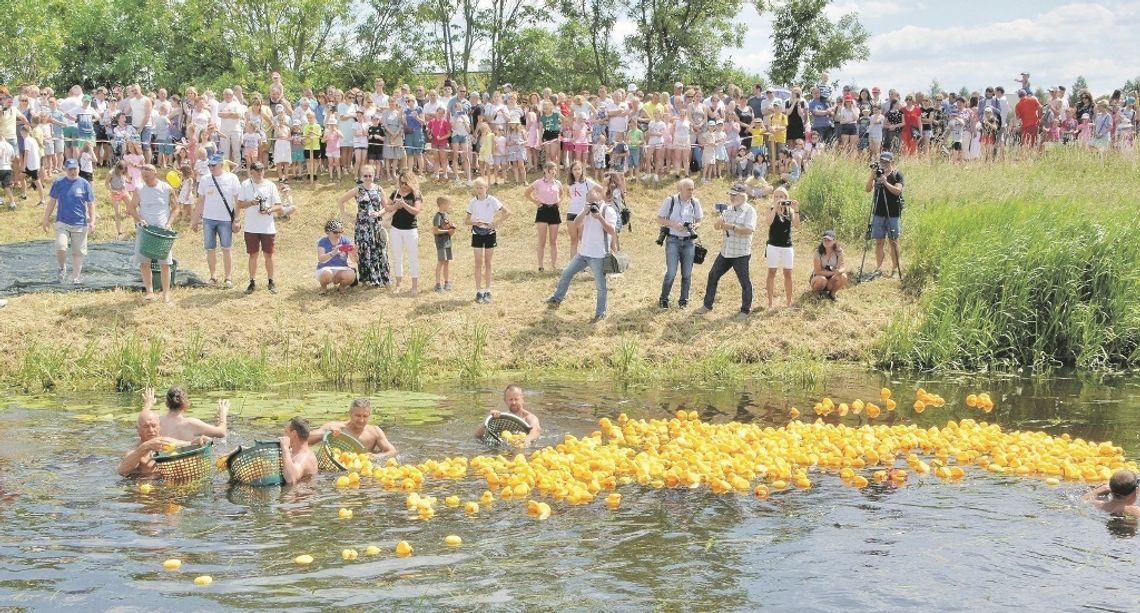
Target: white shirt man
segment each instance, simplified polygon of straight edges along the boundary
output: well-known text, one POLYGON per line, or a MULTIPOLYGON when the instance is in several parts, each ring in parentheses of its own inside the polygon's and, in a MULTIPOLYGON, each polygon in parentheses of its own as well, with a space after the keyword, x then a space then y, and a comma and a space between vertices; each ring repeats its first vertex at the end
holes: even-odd
POLYGON ((609 118, 608 125, 609 139, 613 140, 616 134, 623 134, 628 130, 629 114, 629 106, 625 101, 624 96, 620 90, 615 93, 615 98, 607 110, 607 114, 609 118))
POLYGON ((216 116, 218 117, 218 129, 221 136, 221 151, 230 161, 241 162, 242 118, 245 112, 245 107, 236 98, 232 90, 226 89, 223 93, 223 101, 218 104, 216 116))
POLYGON ((374 81, 374 91, 370 94, 374 107, 381 109, 386 109, 389 104, 389 96, 384 92, 385 82, 379 78, 374 81))
POLYGON ((545 302, 552 308, 557 308, 564 299, 574 276, 587 268, 591 269, 594 276, 597 293, 595 315, 592 322, 597 323, 605 318, 608 295, 606 277, 604 270, 604 259, 608 252, 609 237, 614 235, 618 217, 617 211, 603 202, 600 188, 591 189, 588 197, 591 202, 583 213, 572 222, 583 232, 578 251, 565 268, 554 293, 545 302))
POLYGON ((204 246, 206 251, 211 283, 216 283, 216 250, 220 241, 223 253, 224 273, 224 284, 227 289, 232 287, 231 273, 232 269, 231 253, 233 233, 239 226, 236 220, 236 215, 241 186, 239 179, 232 173, 224 171, 222 155, 216 154, 208 160, 209 172, 206 176, 201 177, 198 183, 198 202, 192 217, 192 230, 197 231, 200 223, 204 229, 204 246))
POLYGON ((429 91, 428 96, 428 100, 424 103, 422 111, 425 118, 434 118, 437 109, 444 107, 445 103, 440 100, 435 89, 429 91))
POLYGON ((253 161, 250 166, 250 178, 242 184, 238 202, 240 208, 244 210, 245 230, 244 236, 249 262, 249 273, 250 279, 246 294, 254 292, 257 271, 258 253, 264 253, 269 291, 275 294, 273 258, 276 232, 274 213, 281 211, 282 200, 277 186, 271 181, 264 178, 264 167, 260 161, 253 161))

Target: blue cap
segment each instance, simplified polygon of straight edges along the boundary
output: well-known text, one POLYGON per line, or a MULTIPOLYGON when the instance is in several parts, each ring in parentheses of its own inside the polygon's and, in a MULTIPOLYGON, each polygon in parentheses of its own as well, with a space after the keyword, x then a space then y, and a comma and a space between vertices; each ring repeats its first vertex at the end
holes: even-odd
POLYGON ((887 161, 893 161, 893 153, 892 153, 888 151, 883 151, 880 156, 880 160, 887 161))
POLYGON ((222 163, 224 159, 221 154, 214 154, 208 158, 208 165, 212 166, 217 165, 222 163))
POLYGON ((76 159, 66 159, 63 164, 64 169, 79 168, 79 165, 76 159))

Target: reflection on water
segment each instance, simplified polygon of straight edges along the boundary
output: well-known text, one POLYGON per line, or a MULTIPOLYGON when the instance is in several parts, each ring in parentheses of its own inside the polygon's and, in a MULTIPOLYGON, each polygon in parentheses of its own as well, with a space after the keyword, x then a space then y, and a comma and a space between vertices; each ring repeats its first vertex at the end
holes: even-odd
MULTIPOLYGON (((295 488, 253 488, 214 483, 139 493, 134 484, 113 475, 120 454, 133 440, 133 399, 110 395, 13 401, 0 408, 0 430, 14 434, 0 450, 0 605, 36 609, 165 609, 382 607, 386 609, 752 610, 764 606, 798 610, 896 608, 994 609, 1008 604, 1134 610, 1140 605, 1133 590, 1119 589, 1134 572, 1136 522, 1106 518, 1081 504, 1082 484, 1048 487, 1041 480, 991 475, 974 469, 958 484, 917 477, 904 487, 844 488, 834 474, 814 473, 815 489, 775 493, 768 501, 696 490, 655 490, 627 487, 621 508, 555 506, 555 515, 542 523, 525 516, 525 500, 498 501, 475 517, 441 506, 436 517, 424 523, 405 510, 404 495, 366 485, 358 490, 336 490, 329 475, 295 488), (415 545, 415 556, 397 559, 392 550, 399 539, 415 545), (171 556, 183 560, 181 571, 165 572, 160 563, 171 556), (462 535, 464 546, 450 549, 441 541, 450 533, 462 535), (194 587, 192 578, 205 573, 215 578, 210 587, 194 587), (345 546, 362 552, 355 563, 339 559, 345 546), (306 568, 291 562, 301 552, 317 560, 306 568), (76 415, 112 415, 111 421, 75 419, 76 415), (353 508, 353 520, 338 519, 339 507, 353 508), (381 547, 380 556, 363 555, 368 543, 381 547)), ((734 420, 780 425, 793 405, 805 411, 822 395, 844 400, 875 397, 883 384, 905 397, 920 385, 949 399, 949 406, 917 416, 901 408, 888 419, 934 425, 981 414, 960 405, 966 393, 988 390, 998 406, 988 419, 1009 428, 1036 429, 1113 442, 1134 454, 1140 447, 1140 380, 942 378, 934 381, 894 380, 842 371, 810 390, 755 384, 733 390, 655 389, 622 390, 606 383, 528 385, 528 405, 542 417, 548 445, 565 433, 589 434, 599 416, 663 417, 683 407, 715 422, 734 420)), ((486 452, 470 435, 484 412, 498 403, 499 386, 473 390, 429 389, 443 398, 432 407, 419 400, 399 408, 378 406, 379 419, 405 462, 486 452)), ((224 449, 277 435, 286 412, 310 406, 323 414, 346 406, 353 393, 286 389, 276 398, 253 394, 245 401, 252 415, 264 405, 268 420, 235 417, 224 449)), ((485 488, 476 481, 429 483, 426 494, 476 499, 485 488)), ((203 398, 201 416, 213 410, 203 398)))

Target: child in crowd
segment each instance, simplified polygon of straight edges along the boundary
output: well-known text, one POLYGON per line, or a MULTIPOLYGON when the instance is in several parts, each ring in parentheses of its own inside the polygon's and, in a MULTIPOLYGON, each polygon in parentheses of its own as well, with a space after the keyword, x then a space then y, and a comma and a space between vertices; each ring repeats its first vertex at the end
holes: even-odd
POLYGON ((155 141, 158 153, 157 160, 159 168, 165 168, 169 167, 174 149, 169 114, 169 107, 164 104, 158 104, 157 116, 153 117, 155 141))
MULTIPOLYGON (((3 189, 7 199, 8 208, 15 211, 17 207, 12 186, 13 184, 13 161, 17 158, 15 148, 5 139, 0 139, 0 189, 3 189)), ((0 205, 5 201, 0 200, 0 205)))
POLYGON ((110 194, 110 200, 113 211, 118 240, 123 240, 123 235, 121 223, 122 214, 120 204, 126 205, 130 198, 126 188, 129 180, 127 162, 119 160, 110 170, 105 180, 105 184, 110 194))
POLYGON ((581 162, 584 166, 588 166, 590 129, 586 119, 585 113, 579 113, 575 118, 571 128, 572 148, 573 157, 570 162, 576 161, 581 162))
POLYGON ((1080 122, 1077 129, 1077 140, 1080 145, 1086 147, 1090 145, 1092 137, 1092 129, 1091 118, 1089 114, 1085 113, 1080 118, 1080 122))
POLYGON ((291 147, 291 131, 288 119, 283 109, 279 109, 279 113, 273 124, 273 137, 274 141, 273 152, 273 161, 276 168, 278 181, 289 179, 292 158, 291 147))
POLYGON ((636 180, 642 170, 641 153, 644 133, 639 127, 638 122, 633 122, 629 130, 626 134, 628 153, 628 164, 624 175, 632 180, 636 180))
POLYGON ((380 181, 382 175, 386 173, 386 168, 383 162, 384 128, 381 122, 381 113, 373 113, 370 124, 367 131, 368 135, 368 141, 367 158, 378 174, 375 180, 380 181))
POLYGON ((510 123, 510 133, 508 139, 508 162, 512 169, 514 182, 518 184, 524 183, 526 179, 525 162, 527 156, 526 149, 526 135, 520 122, 512 119, 510 123))
POLYGON ((750 178, 762 182, 766 182, 769 170, 769 161, 765 152, 761 152, 756 155, 751 165, 750 172, 750 178))
POLYGON ((646 133, 646 140, 648 164, 650 171, 648 175, 641 178, 646 179, 651 179, 656 182, 661 174, 667 173, 666 167, 668 151, 665 145, 665 135, 667 127, 663 117, 667 111, 663 109, 649 121, 646 133))
POLYGON ((93 174, 96 161, 94 142, 90 141, 84 141, 79 157, 79 176, 93 184, 94 178, 93 174))
POLYGON ((27 124, 23 124, 21 128, 24 136, 23 141, 24 146, 23 157, 24 165, 23 172, 26 178, 22 195, 26 200, 26 192, 27 182, 31 182, 36 189, 39 196, 38 206, 44 206, 44 192, 42 182, 40 178, 41 160, 43 148, 34 128, 27 124))
POLYGON ((128 123, 126 115, 121 113, 117 115, 115 127, 112 130, 111 141, 113 161, 118 161, 124 155, 127 142, 134 139, 136 135, 134 128, 128 123))
POLYGON ((451 117, 452 165, 457 181, 459 178, 459 169, 462 164, 467 181, 470 182, 472 175, 471 147, 469 142, 471 129, 470 119, 467 113, 460 110, 451 117))
POLYGON ((697 143, 700 147, 702 170, 702 183, 707 183, 713 179, 715 175, 716 159, 716 145, 715 120, 709 120, 704 129, 698 137, 697 143))
POLYGON ((145 161, 141 145, 138 140, 132 140, 127 143, 127 153, 122 157, 127 166, 127 171, 128 179, 125 187, 129 197, 137 189, 141 182, 141 169, 145 161))
POLYGON ((779 155, 783 150, 786 142, 788 119, 785 106, 777 102, 773 106, 774 111, 770 115, 768 120, 769 124, 770 143, 769 160, 780 160, 779 155))
POLYGON ((487 303, 491 301, 492 261, 494 250, 497 246, 497 226, 509 218, 509 212, 498 199, 488 193, 488 182, 483 176, 474 180, 472 189, 475 194, 468 204, 465 223, 472 228, 472 246, 474 253, 474 278, 476 289, 475 303, 487 303))
POLYGON ((325 130, 321 141, 325 143, 326 158, 328 175, 330 179, 340 179, 343 175, 343 171, 341 163, 341 145, 343 138, 339 127, 337 118, 334 113, 330 113, 326 118, 325 125, 325 130))
POLYGON ((259 160, 260 156, 261 145, 265 141, 265 137, 254 122, 250 121, 245 123, 245 130, 242 137, 242 149, 244 162, 246 169, 254 161, 259 160))
POLYGON ((1077 138, 1079 125, 1076 119, 1074 107, 1066 110, 1066 116, 1062 123, 1062 143, 1067 144, 1073 141, 1077 138))
POLYGON ((592 165, 596 172, 596 176, 601 177, 605 170, 606 166, 606 156, 610 151, 605 132, 598 132, 595 139, 592 150, 592 157, 593 163, 592 165))
POLYGON ((714 174, 716 179, 722 178, 726 172, 728 161, 728 140, 723 120, 718 119, 714 131, 715 159, 715 167, 714 174))
POLYGON ((614 136, 614 142, 611 153, 610 168, 611 170, 624 176, 625 170, 626 160, 628 153, 628 148, 625 142, 626 133, 618 132, 614 136))
POLYGON ((881 152, 884 132, 885 118, 882 112, 880 105, 876 104, 872 106, 868 124, 868 131, 867 133, 871 160, 878 160, 881 152))
POLYGON ((750 176, 751 167, 755 159, 754 155, 745 149, 740 148, 737 152, 733 170, 733 177, 737 180, 743 180, 750 176))
POLYGON ((493 141, 493 165, 492 172, 494 176, 494 184, 504 183, 506 179, 506 168, 508 163, 507 148, 507 137, 504 129, 501 124, 496 124, 494 130, 495 135, 493 141))
POLYGON ((279 187, 280 194, 282 201, 280 216, 283 221, 288 221, 290 217, 298 208, 292 199, 291 187, 287 182, 283 182, 279 187))
POLYGON ((311 110, 305 113, 306 122, 302 130, 304 149, 304 157, 306 161, 306 172, 311 183, 315 183, 317 175, 317 164, 319 156, 320 144, 322 136, 322 127, 317 123, 315 113, 311 110))
POLYGON ((494 135, 488 123, 485 115, 480 115, 478 119, 478 125, 476 129, 476 136, 478 143, 479 174, 483 177, 487 178, 488 183, 493 179, 492 175, 494 156, 494 135))
POLYGON ((291 120, 290 147, 290 158, 292 165, 292 176, 289 178, 297 178, 301 176, 303 171, 303 165, 305 161, 304 144, 304 136, 301 122, 297 120, 291 120))
POLYGON ((448 179, 450 174, 448 165, 449 143, 452 129, 446 115, 446 106, 440 105, 428 123, 428 131, 430 136, 432 152, 435 168, 435 181, 445 183, 448 179))
POLYGON ((360 181, 363 168, 367 165, 368 137, 369 122, 365 120, 363 108, 356 111, 356 119, 353 125, 352 137, 353 159, 354 172, 356 180, 360 181))
POLYGON ((452 238, 456 229, 449 217, 451 206, 451 199, 446 196, 439 196, 436 201, 438 210, 433 218, 432 227, 437 253, 437 263, 435 275, 435 292, 448 291, 452 289, 449 280, 449 263, 453 259, 452 246, 452 238))
POLYGON ((177 198, 177 205, 180 209, 181 214, 178 218, 189 221, 191 218, 191 212, 195 202, 196 175, 192 166, 188 163, 183 163, 178 167, 181 184, 177 198))

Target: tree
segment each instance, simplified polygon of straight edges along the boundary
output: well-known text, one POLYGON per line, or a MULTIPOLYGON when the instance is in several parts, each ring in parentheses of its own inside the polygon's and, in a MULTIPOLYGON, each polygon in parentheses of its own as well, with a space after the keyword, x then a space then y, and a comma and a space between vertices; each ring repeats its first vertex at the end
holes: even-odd
POLYGON ((433 27, 427 46, 429 56, 435 58, 438 64, 448 75, 457 78, 463 85, 469 85, 469 71, 476 45, 484 35, 479 27, 480 12, 478 0, 426 0, 420 7, 420 21, 433 27))
MULTIPOLYGON (((850 60, 865 60, 869 54, 867 43, 869 34, 854 13, 843 14, 836 22, 828 18, 823 12, 830 0, 784 0, 773 6, 774 14, 772 39, 774 58, 769 69, 769 75, 774 83, 789 85, 812 82, 823 72, 840 67, 850 60)), ((764 0, 755 0, 758 12, 767 8, 764 0)))
POLYGON ((1138 76, 1125 82, 1121 88, 1125 95, 1126 96, 1134 96, 1136 92, 1140 92, 1140 76, 1138 76))
POLYGON ((0 57, 4 58, 0 65, 0 83, 7 83, 12 93, 18 93, 18 84, 26 82, 41 82, 58 69, 60 51, 64 48, 67 8, 75 4, 54 0, 42 2, 7 2, 4 10, 5 32, 0 38, 0 57))
POLYGON ((932 79, 929 89, 929 93, 932 98, 936 98, 938 94, 942 93, 943 89, 941 85, 937 79, 932 79))
POLYGON ((1088 89, 1088 85, 1087 82, 1083 76, 1078 76, 1073 85, 1069 95, 1069 99, 1070 105, 1076 105, 1081 91, 1088 89))
POLYGON ((644 87, 648 90, 666 90, 671 81, 706 82, 709 70, 721 67, 720 54, 725 47, 738 47, 742 44, 744 26, 735 22, 744 0, 628 0, 627 14, 637 26, 636 31, 625 38, 624 46, 645 68, 644 87))
POLYGON ((484 26, 489 49, 489 61, 490 76, 488 87, 493 90, 501 83, 506 83, 504 67, 507 61, 506 51, 511 41, 524 26, 537 20, 542 11, 534 7, 526 0, 485 0, 485 4, 489 3, 489 7, 482 11, 480 21, 484 26))
POLYGON ((620 65, 616 50, 613 45, 612 32, 617 19, 618 0, 560 0, 560 12, 567 25, 571 25, 570 29, 560 28, 570 44, 567 50, 575 50, 587 45, 582 44, 583 38, 587 42, 591 58, 590 71, 598 84, 610 85, 616 76, 616 68, 620 65))

